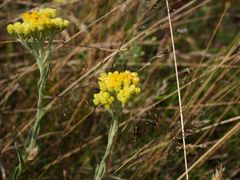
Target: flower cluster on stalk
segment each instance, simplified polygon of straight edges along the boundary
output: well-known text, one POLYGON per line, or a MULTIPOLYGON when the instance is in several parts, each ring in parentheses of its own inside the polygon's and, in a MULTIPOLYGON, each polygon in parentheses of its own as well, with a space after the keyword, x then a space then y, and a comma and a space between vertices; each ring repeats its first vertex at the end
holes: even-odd
POLYGON ((25 37, 32 36, 43 33, 48 33, 57 32, 62 30, 66 28, 69 24, 68 20, 65 20, 56 16, 56 9, 49 8, 45 8, 34 11, 36 10, 30 12, 26 12, 21 15, 22 19, 23 22, 17 22, 13 24, 9 24, 7 27, 7 30, 10 35, 22 36, 25 37))
POLYGON ((7 30, 9 34, 16 38, 16 40, 22 44, 38 61, 39 66, 44 63, 51 53, 52 47, 52 43, 55 36, 68 27, 69 21, 56 16, 56 9, 48 8, 41 8, 43 9, 34 10, 30 12, 26 12, 21 15, 22 21, 20 22, 16 22, 7 26, 7 30))
POLYGON ((117 100, 124 106, 125 106, 128 100, 135 95, 139 94, 141 90, 138 86, 140 80, 137 73, 128 71, 122 72, 114 71, 116 72, 102 73, 98 79, 98 83, 100 91, 99 93, 94 94, 94 98, 93 101, 95 105, 103 104, 106 109, 110 109, 111 105, 117 100))

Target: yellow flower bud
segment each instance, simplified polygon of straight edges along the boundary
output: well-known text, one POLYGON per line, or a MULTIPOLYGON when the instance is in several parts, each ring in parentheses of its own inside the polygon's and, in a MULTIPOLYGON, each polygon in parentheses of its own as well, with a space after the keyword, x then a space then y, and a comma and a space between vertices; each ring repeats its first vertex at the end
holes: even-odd
POLYGON ((64 29, 68 27, 69 25, 69 21, 68 20, 64 20, 63 23, 63 27, 64 29))
POLYGON ((110 109, 110 105, 109 104, 105 104, 104 107, 109 110, 110 109))
POLYGON ((139 77, 134 77, 133 76, 132 81, 134 84, 138 84, 139 80, 140 80, 139 77))
POLYGON ((48 17, 53 18, 55 18, 57 13, 56 14, 56 9, 51 8, 47 8, 46 7, 45 12, 48 16, 48 17))
POLYGON ((62 28, 63 22, 62 18, 54 18, 56 19, 52 19, 54 20, 54 24, 56 28, 61 30, 62 28))
POLYGON ((134 77, 137 77, 139 75, 135 72, 133 72, 130 74, 134 77))
POLYGON ((24 28, 20 22, 17 22, 13 24, 15 33, 20 35, 23 34, 24 30, 24 28))
POLYGON ((25 35, 29 35, 31 32, 31 25, 26 23, 22 23, 24 24, 23 33, 25 35))
POLYGON ((124 97, 120 99, 120 100, 123 105, 124 106, 125 106, 127 99, 124 97))
POLYGON ((138 94, 142 91, 141 90, 140 88, 135 88, 135 93, 138 94))
POLYGON ((94 99, 93 101, 94 105, 98 105, 99 104, 99 100, 98 99, 94 99))
POLYGON ((125 78, 124 80, 124 84, 125 86, 129 86, 131 82, 129 78, 125 78))
POLYGON ((115 100, 113 96, 111 96, 108 100, 109 104, 112 104, 114 101, 115 100))
POLYGON ((10 35, 13 35, 14 33, 14 26, 11 24, 10 23, 7 27, 7 30, 10 35))

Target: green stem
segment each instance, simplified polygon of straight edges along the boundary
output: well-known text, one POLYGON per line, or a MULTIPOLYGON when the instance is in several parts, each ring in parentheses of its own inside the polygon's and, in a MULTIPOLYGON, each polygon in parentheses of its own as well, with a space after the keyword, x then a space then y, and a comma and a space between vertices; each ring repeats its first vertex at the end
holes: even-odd
POLYGON ((40 130, 40 124, 42 119, 46 112, 45 108, 44 107, 44 96, 46 87, 46 83, 49 70, 49 65, 48 58, 51 53, 52 43, 53 37, 55 36, 51 35, 49 38, 49 42, 48 46, 46 50, 44 48, 46 37, 44 34, 37 34, 36 36, 32 34, 32 38, 26 38, 19 36, 18 36, 17 40, 34 56, 37 62, 39 70, 40 75, 38 83, 38 98, 37 109, 36 118, 35 120, 32 128, 28 134, 27 139, 26 137, 25 143, 24 150, 21 151, 16 142, 15 144, 19 161, 18 165, 15 169, 13 173, 12 178, 13 180, 17 180, 21 174, 26 162, 34 159, 37 154, 38 148, 36 141, 40 130))
MULTIPOLYGON (((40 74, 39 80, 38 83, 38 98, 37 109, 36 118, 34 122, 33 126, 29 133, 25 142, 25 147, 23 151, 21 152, 19 148, 18 148, 16 143, 15 147, 16 146, 19 162, 18 166, 15 169, 12 178, 13 180, 17 180, 21 174, 26 161, 33 160, 37 154, 37 152, 38 146, 36 145, 37 137, 39 133, 40 127, 40 123, 42 119, 46 112, 44 108, 44 96, 46 87, 46 83, 49 69, 49 64, 47 61, 48 56, 47 56, 42 53, 38 56, 35 56, 36 58, 40 74)), ((43 51, 38 51, 41 52, 43 51)))
POLYGON ((112 112, 109 113, 111 114, 113 121, 113 123, 110 128, 108 136, 108 142, 106 150, 102 159, 100 163, 101 164, 98 164, 95 171, 94 180, 101 180, 103 177, 105 173, 106 169, 106 162, 105 162, 108 157, 109 156, 113 141, 114 138, 117 132, 118 128, 118 120, 116 116, 114 116, 112 112))
POLYGON ((39 68, 40 75, 38 83, 38 99, 37 110, 36 119, 32 128, 30 140, 30 142, 27 148, 27 151, 30 152, 36 145, 36 140, 39 133, 40 127, 40 122, 45 113, 44 106, 44 97, 46 86, 47 77, 48 73, 48 68, 49 70, 48 64, 44 63, 43 64, 44 58, 42 55, 37 61, 39 68))

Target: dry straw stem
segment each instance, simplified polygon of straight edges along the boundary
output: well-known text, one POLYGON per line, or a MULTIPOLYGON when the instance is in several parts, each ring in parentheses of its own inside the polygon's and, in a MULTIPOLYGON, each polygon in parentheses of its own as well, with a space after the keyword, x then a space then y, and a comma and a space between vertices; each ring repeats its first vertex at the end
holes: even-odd
POLYGON ((210 129, 214 127, 218 127, 217 126, 229 123, 236 121, 240 119, 240 116, 237 116, 226 120, 224 120, 220 122, 212 124, 213 125, 206 126, 202 128, 195 131, 194 134, 197 133, 210 129))
POLYGON ((182 107, 181 94, 180 89, 180 85, 178 75, 177 60, 176 58, 175 47, 173 33, 171 20, 170 9, 169 5, 168 0, 166 0, 166 3, 168 16, 170 31, 172 44, 173 54, 175 70, 176 75, 177 87, 178 96, 179 106, 180 114, 181 126, 182 136, 183 146, 184 156, 185 172, 186 180, 188 180, 189 179, 188 174, 187 154, 186 149, 185 135, 184 128, 183 112, 182 107))
MULTIPOLYGON (((220 139, 206 152, 192 165, 189 167, 188 172, 189 172, 195 168, 200 166, 215 152, 229 139, 240 130, 240 122, 238 123, 231 129, 220 139)), ((182 179, 185 175, 186 172, 184 173, 179 177, 178 176, 178 180, 182 179)))

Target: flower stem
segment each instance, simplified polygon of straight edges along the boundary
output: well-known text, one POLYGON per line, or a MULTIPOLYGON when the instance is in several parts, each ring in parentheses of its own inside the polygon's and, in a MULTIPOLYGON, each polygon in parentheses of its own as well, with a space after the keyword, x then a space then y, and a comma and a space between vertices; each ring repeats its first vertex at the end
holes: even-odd
POLYGON ((30 136, 30 142, 27 148, 28 153, 30 153, 33 148, 36 147, 36 140, 39 133, 40 128, 40 124, 41 120, 45 113, 44 106, 44 93, 45 95, 47 77, 49 69, 48 64, 44 63, 44 58, 43 56, 39 56, 41 57, 37 58, 37 61, 39 68, 40 75, 38 83, 38 99, 37 110, 36 119, 32 128, 30 136))
POLYGON ((38 146, 36 145, 37 137, 39 133, 40 127, 40 123, 42 119, 46 112, 44 108, 44 96, 46 87, 46 83, 49 70, 49 64, 47 60, 49 54, 45 55, 44 56, 44 52, 38 55, 40 56, 35 56, 37 61, 38 66, 40 75, 38 83, 38 98, 37 109, 36 118, 34 122, 33 126, 29 133, 25 142, 25 146, 23 151, 21 151, 18 147, 16 143, 15 147, 16 146, 19 162, 18 166, 15 169, 13 173, 12 178, 13 180, 17 180, 21 174, 26 162, 34 159, 38 153, 38 146))
POLYGON ((114 116, 112 112, 109 113, 111 114, 113 121, 113 123, 110 128, 108 136, 108 142, 106 150, 103 157, 102 158, 101 162, 97 166, 95 171, 94 180, 101 180, 103 177, 105 173, 106 169, 106 162, 105 162, 108 157, 109 156, 113 141, 115 135, 116 135, 118 128, 118 120, 116 116, 114 116))
POLYGON ((31 160, 34 159, 34 154, 32 154, 33 149, 36 148, 37 148, 36 143, 40 128, 40 123, 42 119, 45 114, 44 105, 44 96, 46 88, 46 83, 49 69, 49 65, 47 61, 46 63, 46 58, 47 58, 42 52, 39 57, 36 58, 39 70, 40 76, 38 82, 38 98, 37 109, 36 120, 35 120, 31 131, 29 135, 29 141, 27 141, 26 148, 26 158, 27 160, 31 160))

